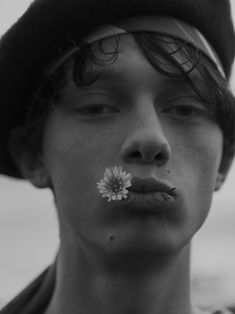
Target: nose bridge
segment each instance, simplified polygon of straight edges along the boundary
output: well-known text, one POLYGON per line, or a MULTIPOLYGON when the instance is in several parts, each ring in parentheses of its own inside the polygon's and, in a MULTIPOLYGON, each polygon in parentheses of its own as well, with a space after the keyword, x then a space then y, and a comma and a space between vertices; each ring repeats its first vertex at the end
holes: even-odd
POLYGON ((142 102, 142 105, 137 105, 132 117, 128 131, 125 141, 123 145, 122 154, 126 162, 127 161, 139 161, 147 163, 150 162, 154 162, 160 164, 162 164, 168 160, 170 156, 171 150, 167 137, 165 133, 157 112, 153 103, 148 102, 145 106, 142 102))
POLYGON ((145 133, 151 136, 155 135, 159 135, 163 132, 162 129, 158 115, 154 106, 149 103, 148 103, 137 106, 136 112, 133 117, 134 125, 133 131, 144 135, 145 133))

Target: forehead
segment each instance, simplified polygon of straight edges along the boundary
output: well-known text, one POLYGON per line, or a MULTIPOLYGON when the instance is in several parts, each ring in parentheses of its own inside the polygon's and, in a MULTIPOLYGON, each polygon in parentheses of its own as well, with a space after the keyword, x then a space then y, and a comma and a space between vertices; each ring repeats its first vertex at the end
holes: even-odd
MULTIPOLYGON (((125 34, 109 37, 94 43, 90 46, 91 51, 89 51, 83 60, 85 61, 82 65, 82 71, 88 76, 95 78, 93 82, 103 82, 108 83, 116 81, 123 82, 129 78, 132 80, 146 77, 147 80, 149 75, 152 75, 153 81, 157 74, 161 76, 162 81, 166 81, 171 85, 176 84, 189 83, 185 75, 175 66, 173 62, 168 59, 170 55, 175 54, 175 62, 182 66, 184 72, 190 71, 193 65, 188 51, 186 55, 178 51, 180 50, 176 44, 171 40, 171 41, 166 49, 164 58, 157 50, 155 51, 151 46, 150 50, 146 44, 147 53, 132 34, 125 34), (177 76, 171 75, 174 71, 178 72, 177 76), (150 57, 146 54, 150 53, 150 57), (156 67, 156 62, 159 65, 156 67)), ((199 80, 198 69, 194 69, 188 76, 194 79, 195 82, 199 80)), ((76 81, 78 67, 75 64, 73 71, 73 77, 76 81)))
MULTIPOLYGON (((76 65, 71 61, 70 67, 67 87, 62 94, 62 98, 65 103, 69 101, 73 102, 76 97, 92 92, 107 92, 116 97, 134 97, 147 95, 147 92, 154 93, 155 97, 170 97, 171 95, 182 94, 182 93, 197 96, 194 89, 182 74, 179 78, 170 78, 166 75, 161 73, 154 67, 151 64, 144 54, 141 48, 136 42, 131 34, 126 34, 118 37, 110 37, 104 40, 100 43, 97 43, 92 47, 95 58, 90 58, 85 68, 85 84, 78 82, 76 65), (76 72, 71 74, 71 71, 76 72)), ((190 73, 191 77, 195 76, 194 82, 200 81, 194 70, 195 73, 190 73)), ((201 90, 206 88, 201 82, 197 82, 201 90)))
POLYGON ((102 74, 99 79, 119 78, 127 72, 127 68, 132 68, 133 65, 140 66, 149 66, 148 62, 141 49, 137 44, 131 34, 125 34, 125 35, 109 37, 96 44, 92 46, 92 52, 96 59, 89 60, 89 69, 94 73, 96 72, 102 74))

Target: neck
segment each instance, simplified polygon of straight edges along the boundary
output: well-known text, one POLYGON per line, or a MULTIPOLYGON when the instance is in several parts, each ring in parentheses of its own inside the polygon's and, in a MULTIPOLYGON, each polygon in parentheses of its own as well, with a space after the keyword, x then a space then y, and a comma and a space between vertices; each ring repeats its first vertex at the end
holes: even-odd
POLYGON ((190 250, 188 245, 178 253, 170 256, 160 257, 151 262, 148 260, 136 257, 131 260, 125 257, 125 261, 118 261, 114 262, 100 258, 99 254, 92 252, 88 253, 71 247, 61 245, 57 261, 57 275, 56 286, 52 300, 45 314, 95 314, 160 314, 164 313, 171 314, 192 314, 190 298, 190 281, 189 260, 190 250))

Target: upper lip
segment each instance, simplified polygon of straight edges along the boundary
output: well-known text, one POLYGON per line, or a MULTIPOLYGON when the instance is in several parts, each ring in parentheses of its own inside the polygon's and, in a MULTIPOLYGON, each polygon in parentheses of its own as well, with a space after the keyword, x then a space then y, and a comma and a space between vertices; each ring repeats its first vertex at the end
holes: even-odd
POLYGON ((167 182, 155 179, 156 178, 145 178, 133 177, 131 181, 132 185, 128 188, 129 191, 139 193, 147 193, 160 192, 169 194, 174 196, 176 188, 171 184, 167 182))

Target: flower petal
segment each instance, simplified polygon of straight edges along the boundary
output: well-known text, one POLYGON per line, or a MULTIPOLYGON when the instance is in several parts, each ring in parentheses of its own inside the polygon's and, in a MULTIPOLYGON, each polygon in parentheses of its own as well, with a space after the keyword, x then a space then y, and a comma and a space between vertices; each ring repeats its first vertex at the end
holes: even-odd
POLYGON ((122 194, 118 194, 117 197, 118 200, 121 200, 122 198, 122 194))
POLYGON ((108 168, 105 169, 104 178, 106 177, 111 178, 113 177, 113 175, 110 169, 108 168))
POLYGON ((113 173, 114 177, 117 177, 118 173, 118 168, 115 166, 113 169, 113 173))

